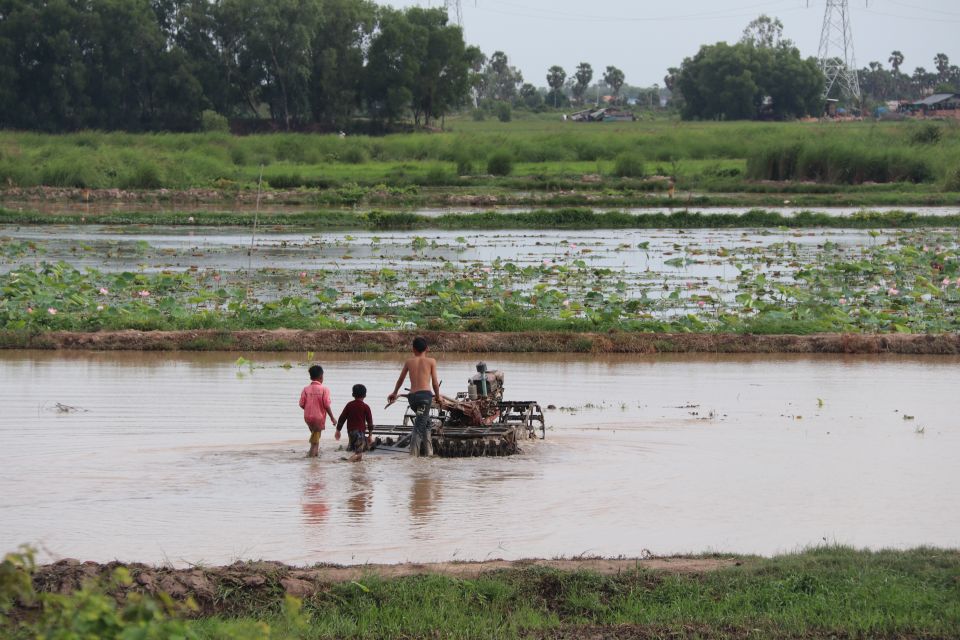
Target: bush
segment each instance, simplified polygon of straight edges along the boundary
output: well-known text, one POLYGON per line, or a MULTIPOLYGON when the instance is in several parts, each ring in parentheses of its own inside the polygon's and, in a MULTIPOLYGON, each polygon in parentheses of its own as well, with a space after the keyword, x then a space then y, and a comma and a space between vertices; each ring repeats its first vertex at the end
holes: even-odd
POLYGON ((512 110, 511 106, 507 103, 500 103, 497 107, 497 117, 499 121, 504 123, 512 121, 512 110))
POLYGON ((162 187, 164 183, 159 169, 153 162, 145 161, 136 164, 128 174, 121 180, 121 187, 125 189, 157 189, 162 187))
POLYGON ((638 154, 634 152, 625 152, 618 155, 615 160, 614 175, 621 178, 639 178, 645 175, 643 158, 638 154))
POLYGON ((456 167, 456 172, 458 176, 465 176, 473 174, 473 163, 470 157, 464 153, 462 153, 457 155, 455 159, 456 167))
POLYGON ((485 121, 486 117, 486 112, 482 109, 474 109, 471 113, 472 119, 477 122, 485 121))
POLYGON ((218 132, 229 133, 229 123, 226 117, 212 110, 204 110, 201 114, 201 122, 200 127, 203 132, 218 132))
POLYGON ((960 191, 960 164, 947 171, 947 175, 944 187, 944 190, 954 192, 960 191))
POLYGON ((487 162, 487 172, 492 175, 499 176, 509 176, 513 171, 513 159, 507 152, 497 152, 490 156, 487 162))
POLYGON ((904 182, 918 183, 931 181, 934 177, 934 172, 926 158, 921 153, 908 150, 841 144, 825 141, 765 146, 748 155, 748 176, 753 179, 781 181, 790 180, 805 180, 838 184, 848 184, 904 182))
POLYGON ((935 123, 925 123, 911 131, 910 136, 911 142, 915 144, 926 145, 933 145, 939 143, 943 136, 943 129, 935 123))
POLYGON ((339 156, 340 161, 349 164, 362 164, 368 161, 368 156, 366 152, 362 147, 355 145, 350 145, 339 156))

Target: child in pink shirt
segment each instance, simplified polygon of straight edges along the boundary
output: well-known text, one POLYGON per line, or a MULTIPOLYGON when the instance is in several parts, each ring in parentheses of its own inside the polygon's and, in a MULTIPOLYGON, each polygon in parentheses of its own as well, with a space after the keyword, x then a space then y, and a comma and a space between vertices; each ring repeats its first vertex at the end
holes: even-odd
POLYGON ((329 388, 323 384, 323 368, 318 365, 313 365, 308 369, 311 383, 302 390, 299 405, 304 411, 304 420, 311 433, 309 440, 310 446, 308 457, 317 457, 319 453, 319 444, 322 431, 325 427, 326 417, 329 415, 332 424, 337 421, 332 412, 332 403, 329 388))

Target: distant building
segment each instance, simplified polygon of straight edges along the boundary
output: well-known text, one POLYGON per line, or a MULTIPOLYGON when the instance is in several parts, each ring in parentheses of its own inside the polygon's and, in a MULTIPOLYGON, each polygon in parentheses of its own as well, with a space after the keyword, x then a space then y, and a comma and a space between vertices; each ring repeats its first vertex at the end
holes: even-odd
POLYGON ((960 94, 950 93, 943 93, 939 94, 935 94, 921 100, 905 105, 901 105, 901 110, 926 116, 960 117, 960 94))

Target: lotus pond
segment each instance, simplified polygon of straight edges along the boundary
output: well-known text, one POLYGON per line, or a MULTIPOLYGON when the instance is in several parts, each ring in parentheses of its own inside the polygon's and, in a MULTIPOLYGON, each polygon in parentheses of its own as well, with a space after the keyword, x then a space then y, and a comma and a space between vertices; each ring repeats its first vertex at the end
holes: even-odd
POLYGON ((272 230, 252 236, 249 229, 200 227, 16 226, 0 226, 0 328, 8 330, 188 329, 193 328, 413 328, 483 330, 615 330, 800 333, 827 331, 935 333, 960 330, 960 233, 957 229, 889 230, 815 229, 568 230, 491 232, 427 231, 309 233, 272 230))

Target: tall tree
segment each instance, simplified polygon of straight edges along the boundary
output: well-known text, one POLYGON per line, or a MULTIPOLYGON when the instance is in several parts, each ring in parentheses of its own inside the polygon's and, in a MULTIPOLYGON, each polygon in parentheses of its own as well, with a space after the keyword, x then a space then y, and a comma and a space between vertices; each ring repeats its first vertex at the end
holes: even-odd
POLYGON ((313 63, 311 45, 321 11, 319 0, 272 0, 266 3, 259 0, 221 0, 218 10, 221 37, 227 54, 225 58, 230 70, 236 74, 241 92, 256 115, 260 101, 267 103, 272 118, 288 129, 296 122, 303 121, 309 112, 309 86, 313 63))
POLYGON ((792 46, 789 40, 784 40, 783 36, 784 24, 777 18, 772 18, 766 14, 762 14, 756 19, 751 22, 744 30, 741 39, 741 43, 750 44, 759 48, 772 48, 781 46, 792 46))
POLYGON ((496 51, 489 58, 485 72, 487 78, 485 82, 486 97, 498 101, 511 101, 517 94, 517 90, 523 83, 523 77, 521 72, 509 64, 509 59, 503 51, 496 51))
POLYGON ((950 63, 949 58, 945 53, 937 53, 934 60, 938 73, 940 82, 948 80, 949 76, 950 63))
POLYGON ((575 81, 572 90, 575 98, 577 102, 582 104, 584 101, 584 96, 593 78, 593 70, 591 65, 586 62, 580 62, 574 75, 575 81))
POLYGON ((367 0, 322 0, 323 9, 314 32, 311 46, 312 62, 310 81, 310 101, 313 120, 331 127, 344 128, 354 113, 362 104, 364 67, 366 60, 366 48, 376 25, 376 6, 367 0))
POLYGON ((558 65, 550 66, 546 78, 548 85, 551 89, 551 98, 554 108, 559 107, 559 96, 563 95, 562 91, 566 80, 566 73, 564 69, 558 65))
POLYGON ((624 72, 612 65, 611 66, 607 66, 603 77, 603 81, 610 89, 614 103, 618 103, 620 92, 625 80, 624 72))
POLYGON ((759 117, 762 108, 769 108, 774 117, 787 118, 820 112, 820 95, 823 89, 823 78, 815 59, 802 59, 798 50, 792 47, 759 48, 751 44, 730 45, 721 42, 714 45, 703 46, 695 56, 684 60, 676 84, 684 98, 682 113, 685 119, 753 119, 759 117), (769 106, 765 105, 765 98, 770 98, 769 106))
POLYGON ((888 61, 892 66, 895 74, 900 74, 900 68, 903 63, 905 59, 903 53, 898 50, 894 50, 889 57, 888 61))

